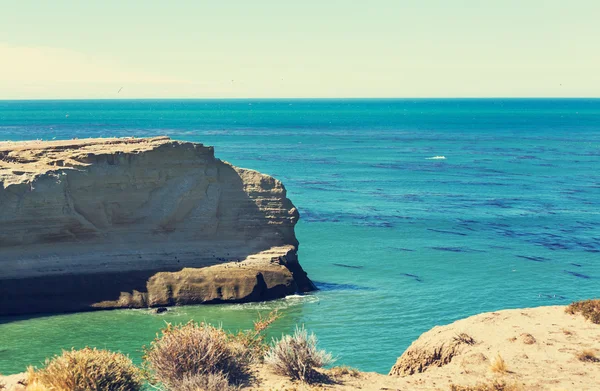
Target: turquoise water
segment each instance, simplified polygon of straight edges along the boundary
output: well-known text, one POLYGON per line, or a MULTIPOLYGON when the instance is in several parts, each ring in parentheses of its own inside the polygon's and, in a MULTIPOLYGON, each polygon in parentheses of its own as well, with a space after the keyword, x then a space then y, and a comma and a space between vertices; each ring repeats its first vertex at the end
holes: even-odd
POLYGON ((239 166, 253 168, 281 179, 302 216, 297 228, 301 262, 321 290, 315 294, 260 304, 180 307, 165 315, 155 315, 143 310, 112 311, 28 318, 0 318, 0 373, 15 373, 65 348, 93 345, 123 351, 139 361, 141 346, 150 342, 164 322, 185 322, 190 318, 220 323, 228 329, 248 327, 256 313, 279 307, 284 317, 274 325, 273 335, 291 331, 300 322, 319 336, 322 346, 338 356, 338 362, 365 370, 386 373, 405 348, 426 329, 477 313, 499 309, 568 303, 573 300, 600 296, 600 100, 365 100, 113 101, 50 101, 0 102, 0 140, 169 135, 174 138, 215 145, 216 155, 239 166), (446 160, 427 159, 439 155, 446 160))

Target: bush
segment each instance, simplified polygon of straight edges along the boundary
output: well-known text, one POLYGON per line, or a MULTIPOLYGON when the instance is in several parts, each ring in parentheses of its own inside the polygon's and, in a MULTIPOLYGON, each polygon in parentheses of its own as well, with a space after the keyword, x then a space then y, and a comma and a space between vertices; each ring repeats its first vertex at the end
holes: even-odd
POLYGON ((600 324, 600 299, 592 299, 576 302, 571 303, 565 310, 567 313, 572 314, 581 313, 587 321, 589 320, 596 324, 600 324))
POLYGON ((65 391, 136 391, 141 390, 143 381, 139 371, 133 364, 129 358, 121 354, 107 351, 88 348, 80 350, 63 351, 62 355, 46 360, 44 369, 37 370, 29 367, 28 382, 39 389, 47 389, 65 391))
POLYGON ((236 391, 240 388, 230 384, 228 376, 222 373, 208 373, 210 374, 189 376, 184 377, 183 380, 178 383, 177 391, 236 391))
POLYGON ((334 360, 330 354, 322 350, 317 350, 317 338, 312 332, 309 336, 306 330, 303 328, 296 328, 294 335, 286 335, 277 341, 275 339, 273 345, 265 357, 265 362, 275 373, 296 379, 308 382, 314 379, 315 372, 313 368, 320 368, 333 362, 334 360))
POLYGON ((161 382, 168 390, 180 390, 182 382, 208 382, 208 375, 227 374, 230 382, 235 383, 240 383, 247 377, 251 358, 250 351, 232 335, 227 333, 221 329, 205 323, 198 324, 191 322, 185 325, 174 326, 168 325, 162 332, 162 336, 156 338, 146 352, 144 357, 147 366, 154 375, 154 380, 161 382))

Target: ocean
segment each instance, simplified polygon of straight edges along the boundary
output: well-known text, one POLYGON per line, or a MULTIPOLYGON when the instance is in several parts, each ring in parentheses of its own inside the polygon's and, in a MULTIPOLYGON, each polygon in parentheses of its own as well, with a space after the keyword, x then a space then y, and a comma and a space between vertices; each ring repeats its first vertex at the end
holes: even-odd
POLYGON ((0 101, 0 140, 51 139, 122 136, 143 137, 161 135, 215 146, 216 156, 233 164, 271 174, 282 181, 302 217, 296 228, 301 263, 320 291, 266 303, 178 307, 161 316, 146 310, 121 310, 60 315, 0 318, 0 374, 21 373, 27 365, 40 365, 46 357, 72 347, 94 346, 122 351, 139 363, 142 345, 147 345, 166 322, 181 323, 191 320, 215 322, 230 330, 250 327, 255 315, 278 308, 282 316, 269 335, 278 336, 301 324, 318 336, 321 346, 335 354, 337 362, 363 370, 387 373, 399 355, 425 330, 482 312, 511 308, 565 304, 578 299, 600 297, 600 99, 408 99, 356 100, 176 100, 0 101))

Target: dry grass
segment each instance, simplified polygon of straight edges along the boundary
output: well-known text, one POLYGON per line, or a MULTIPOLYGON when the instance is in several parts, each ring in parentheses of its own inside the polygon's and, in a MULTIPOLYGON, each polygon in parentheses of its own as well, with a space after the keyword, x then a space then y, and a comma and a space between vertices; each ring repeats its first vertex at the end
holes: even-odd
POLYGON ((360 372, 356 369, 351 367, 345 366, 338 366, 330 369, 329 373, 333 376, 335 377, 339 377, 348 375, 354 377, 358 377, 360 376, 360 372))
POLYGON ((43 385, 39 383, 36 381, 35 381, 27 385, 26 391, 63 391, 59 389, 51 390, 43 385))
POLYGON ((498 352, 496 357, 492 363, 490 367, 490 370, 497 373, 507 373, 509 372, 505 361, 498 352))
POLYGON ((334 360, 330 354, 317 348, 318 341, 314 334, 308 335, 307 331, 303 328, 296 328, 294 335, 284 335, 279 341, 274 341, 273 345, 265 357, 265 362, 275 373, 306 382, 310 382, 314 380, 316 375, 314 368, 320 368, 333 362, 334 360))
POLYGON ((579 360, 583 362, 594 362, 592 363, 600 362, 600 360, 596 355, 594 351, 587 349, 586 349, 576 355, 578 359, 579 360))
POLYGON ((204 375, 199 375, 184 377, 184 379, 178 383, 177 390, 178 391, 235 391, 239 390, 239 386, 231 385, 227 376, 222 373, 211 373, 204 375))
POLYGON ((221 329, 205 323, 198 324, 193 322, 183 325, 175 326, 169 325, 162 331, 162 335, 154 340, 149 349, 145 349, 144 360, 151 382, 160 382, 167 390, 180 391, 191 390, 195 391, 199 389, 206 391, 217 390, 235 390, 237 386, 247 382, 250 376, 250 364, 255 361, 262 360, 269 347, 265 341, 264 332, 279 316, 276 311, 263 318, 261 315, 254 323, 253 329, 240 332, 236 334, 228 333, 221 329))
POLYGON ((494 381, 490 383, 481 383, 477 385, 473 386, 461 386, 452 384, 450 387, 450 391, 523 391, 523 388, 515 384, 508 384, 504 382, 500 381, 494 381))
POLYGON ((464 344, 470 345, 474 345, 476 342, 472 337, 465 333, 460 333, 454 337, 454 341, 464 344))
POLYGON ((232 338, 235 340, 247 349, 253 360, 262 361, 270 346, 265 341, 265 337, 264 333, 280 316, 276 310, 274 310, 265 317, 263 317, 259 314, 258 320, 254 321, 254 326, 252 330, 241 331, 232 338))
POLYGON ((121 354, 107 351, 87 348, 81 350, 63 351, 62 355, 46 360, 44 369, 36 370, 30 366, 28 370, 29 391, 37 390, 76 391, 86 390, 93 391, 137 391, 142 389, 142 378, 139 371, 133 364, 129 358, 121 354))
POLYGON ((162 335, 154 340, 144 356, 146 365, 154 375, 154 380, 160 382, 169 390, 179 390, 182 382, 186 379, 194 378, 222 373, 228 374, 230 382, 237 384, 243 382, 248 376, 251 358, 248 350, 232 336, 221 329, 208 324, 191 322, 185 325, 174 326, 169 325, 162 331, 162 335))
POLYGON ((565 310, 567 313, 572 314, 581 313, 587 321, 589 320, 596 324, 600 324, 600 299, 592 299, 576 302, 571 303, 565 310))

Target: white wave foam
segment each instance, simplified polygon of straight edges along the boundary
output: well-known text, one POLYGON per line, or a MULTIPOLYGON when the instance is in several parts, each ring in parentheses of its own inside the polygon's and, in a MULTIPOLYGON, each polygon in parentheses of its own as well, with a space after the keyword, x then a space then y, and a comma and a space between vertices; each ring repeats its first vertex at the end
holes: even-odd
POLYGON ((228 311, 245 310, 249 309, 256 310, 277 310, 307 303, 315 303, 319 301, 319 298, 315 295, 302 295, 294 294, 281 299, 266 302, 233 304, 227 304, 223 305, 222 310, 228 311))
POLYGON ((434 157, 429 157, 425 159, 427 160, 446 160, 446 157, 444 156, 432 156, 434 157))

